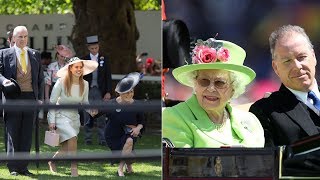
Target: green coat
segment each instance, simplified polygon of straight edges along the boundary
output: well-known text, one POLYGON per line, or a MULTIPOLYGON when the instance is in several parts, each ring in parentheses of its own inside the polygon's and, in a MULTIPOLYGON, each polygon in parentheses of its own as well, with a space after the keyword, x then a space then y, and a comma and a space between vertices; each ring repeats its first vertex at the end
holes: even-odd
MULTIPOLYGON (((172 107, 164 108, 162 115, 162 120, 163 138, 168 138, 176 147, 185 148, 218 148, 222 146, 233 145, 231 141, 227 139, 215 129, 215 127, 205 111, 199 104, 195 95, 194 95, 185 102, 180 103, 172 107)), ((230 115, 230 121, 233 132, 233 138, 237 139, 240 143, 236 145, 241 145, 245 147, 264 147, 265 142, 263 129, 258 119, 252 113, 233 108, 228 103, 226 107, 230 115)))

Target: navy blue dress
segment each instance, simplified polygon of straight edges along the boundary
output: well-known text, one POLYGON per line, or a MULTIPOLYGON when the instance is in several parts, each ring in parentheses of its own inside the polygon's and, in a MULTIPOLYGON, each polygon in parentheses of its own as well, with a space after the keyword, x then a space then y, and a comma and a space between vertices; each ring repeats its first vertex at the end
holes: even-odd
MULTIPOLYGON (((143 121, 144 117, 143 112, 125 112, 121 109, 117 109, 112 112, 107 113, 108 120, 106 124, 105 135, 106 141, 109 148, 113 151, 118 150, 122 150, 127 138, 131 136, 127 134, 126 135, 124 128, 127 125, 133 125, 137 126, 138 124, 142 124, 143 126, 143 121)), ((112 103, 117 103, 116 99, 113 99, 108 102, 112 103)), ((135 144, 137 138, 135 136, 133 139, 135 144)), ((130 106, 135 104, 137 101, 135 100, 130 106)))

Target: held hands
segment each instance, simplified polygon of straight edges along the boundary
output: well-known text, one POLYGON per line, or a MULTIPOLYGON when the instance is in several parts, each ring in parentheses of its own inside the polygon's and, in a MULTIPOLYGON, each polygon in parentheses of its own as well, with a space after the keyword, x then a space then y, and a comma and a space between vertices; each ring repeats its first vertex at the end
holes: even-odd
POLYGON ((106 101, 110 100, 111 98, 111 94, 110 93, 106 93, 104 96, 103 100, 106 101))
POLYGON ((138 125, 137 127, 133 127, 132 130, 131 135, 134 137, 138 137, 140 133, 141 127, 140 129, 138 125))
POLYGON ((49 130, 53 131, 57 129, 56 128, 55 123, 50 123, 49 126, 49 130))
POLYGON ((93 109, 89 110, 90 117, 91 116, 93 117, 98 114, 98 110, 96 109, 93 109))

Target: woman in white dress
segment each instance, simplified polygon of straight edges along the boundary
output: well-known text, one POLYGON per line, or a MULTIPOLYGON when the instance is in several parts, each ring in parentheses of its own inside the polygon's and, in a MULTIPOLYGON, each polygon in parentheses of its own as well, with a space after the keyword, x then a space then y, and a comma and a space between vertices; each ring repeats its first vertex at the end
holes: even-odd
MULTIPOLYGON (((67 65, 62 68, 57 72, 57 76, 60 77, 55 84, 52 91, 50 98, 50 103, 59 105, 60 104, 88 104, 88 90, 89 92, 88 82, 83 79, 83 76, 92 72, 98 67, 98 63, 96 61, 82 60, 76 57, 72 57, 69 61, 67 65)), ((55 154, 53 158, 62 154, 75 154, 77 151, 77 136, 79 132, 80 126, 80 117, 77 109, 51 109, 48 113, 47 117, 49 125, 49 129, 53 131, 54 129, 59 134, 60 148, 55 154)), ((71 166, 71 176, 78 176, 77 163, 72 161, 71 166)), ((48 161, 49 168, 52 173, 56 173, 56 166, 52 161, 48 161)), ((89 112, 90 114, 93 112, 89 112)))

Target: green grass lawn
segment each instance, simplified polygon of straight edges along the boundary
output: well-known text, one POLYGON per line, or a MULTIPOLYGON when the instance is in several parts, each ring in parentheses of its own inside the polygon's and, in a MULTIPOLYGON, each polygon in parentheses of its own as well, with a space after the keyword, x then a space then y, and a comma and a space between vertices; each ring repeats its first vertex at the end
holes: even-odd
MULTIPOLYGON (((0 161, 0 179, 66 179, 70 177, 70 162, 57 162, 57 167, 58 173, 53 175, 52 175, 48 169, 48 165, 44 162, 40 163, 39 167, 37 170, 35 163, 29 163, 29 170, 36 175, 32 178, 23 176, 14 177, 10 175, 5 163, 0 161)), ((79 177, 76 179, 119 179, 116 173, 117 171, 117 164, 111 166, 109 161, 104 162, 102 161, 97 162, 89 161, 91 162, 79 162, 78 165, 79 177)), ((123 179, 133 179, 142 180, 161 179, 162 172, 161 161, 157 160, 158 161, 149 161, 145 162, 139 161, 133 164, 133 166, 135 173, 131 174, 124 174, 126 175, 123 179)), ((140 140, 139 138, 135 148, 138 149, 160 149, 161 145, 161 135, 155 135, 145 134, 140 140)), ((106 152, 110 150, 106 147, 97 145, 97 139, 96 132, 93 138, 93 145, 88 146, 84 144, 83 128, 81 128, 78 141, 78 152, 106 152)), ((47 124, 40 124, 40 153, 47 153, 54 152, 59 148, 53 148, 48 146, 43 143, 44 139, 44 132, 47 128, 47 124)), ((3 124, 1 121, 0 126, 0 151, 4 153, 3 128, 3 124)), ((33 145, 31 153, 35 153, 33 145)))

